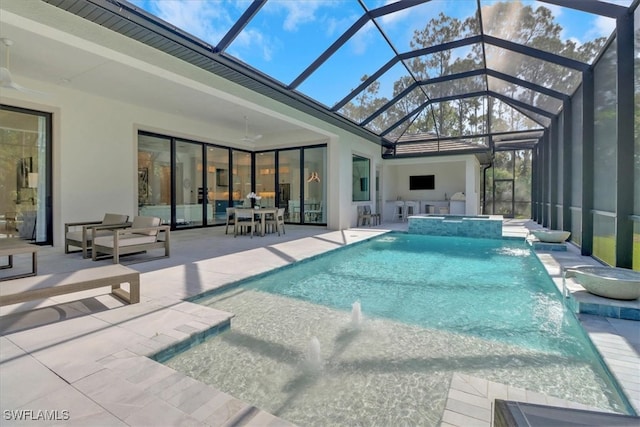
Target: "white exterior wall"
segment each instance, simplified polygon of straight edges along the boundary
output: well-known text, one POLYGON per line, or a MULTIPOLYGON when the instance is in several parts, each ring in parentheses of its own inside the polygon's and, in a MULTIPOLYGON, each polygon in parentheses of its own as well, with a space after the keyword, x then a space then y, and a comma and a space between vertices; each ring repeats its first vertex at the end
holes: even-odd
POLYGON ((466 197, 465 210, 467 214, 471 214, 478 215, 480 212, 480 185, 482 177, 480 174, 481 172, 481 167, 478 158, 474 157, 468 160, 467 158, 465 172, 465 195, 466 197))
MULTIPOLYGON (((3 97, 1 102, 9 105, 53 113, 53 191, 54 245, 59 246, 63 240, 64 222, 100 219, 105 212, 125 213, 131 216, 137 214, 137 139, 138 129, 173 136, 179 136, 203 142, 213 142, 232 147, 247 148, 223 141, 212 140, 206 136, 219 134, 221 130, 206 123, 194 121, 187 118, 70 90, 51 87, 51 91, 60 102, 56 105, 35 103, 15 98, 3 97)), ((338 206, 351 207, 351 153, 355 152, 371 158, 373 165, 380 160, 379 146, 335 128, 340 136, 334 136, 327 140, 314 142, 328 142, 327 155, 328 168, 327 185, 327 226, 331 229, 343 229, 355 224, 355 218, 351 218, 351 209, 340 210, 338 206)))
POLYGON ((391 220, 393 213, 393 202, 399 198, 403 200, 426 201, 445 203, 445 193, 447 199, 457 192, 465 192, 466 200, 465 207, 467 215, 475 215, 479 214, 480 196, 480 165, 475 155, 458 155, 450 156, 385 160, 383 164, 383 181, 382 198, 384 206, 383 220, 391 220), (435 190, 409 190, 409 177, 413 175, 435 175, 435 190))
MULTIPOLYGON (((114 63, 145 74, 146 102, 122 102, 120 97, 134 90, 121 68, 106 68, 105 72, 117 70, 122 73, 122 82, 102 96, 74 89, 74 84, 81 83, 81 74, 68 84, 34 80, 14 73, 14 78, 22 84, 49 93, 40 97, 15 91, 2 90, 0 102, 7 105, 53 113, 52 209, 54 245, 61 246, 64 222, 100 219, 105 212, 137 213, 137 135, 140 130, 232 147, 259 150, 327 143, 327 224, 329 229, 342 229, 357 225, 357 205, 368 204, 381 213, 384 206, 376 207, 375 174, 377 168, 381 169, 381 201, 397 198, 440 197, 477 187, 475 156, 462 156, 382 161, 379 146, 316 118, 214 75, 42 2, 28 2, 17 0, 4 0, 0 6, 0 22, 45 37, 78 50, 77 62, 84 58, 97 66, 114 63), (153 93, 165 90, 164 82, 171 82, 173 91, 177 84, 188 93, 207 93, 206 103, 229 102, 292 123, 316 136, 310 139, 308 132, 291 133, 271 139, 263 138, 257 147, 238 144, 236 130, 227 128, 213 117, 198 120, 181 113, 181 103, 193 101, 187 96, 173 96, 176 105, 155 101, 153 93), (354 203, 352 199, 352 158, 354 154, 370 159, 370 201, 354 203), (408 175, 417 174, 436 174, 436 194, 411 194, 408 189, 408 175)), ((478 203, 467 200, 467 210, 478 203)))

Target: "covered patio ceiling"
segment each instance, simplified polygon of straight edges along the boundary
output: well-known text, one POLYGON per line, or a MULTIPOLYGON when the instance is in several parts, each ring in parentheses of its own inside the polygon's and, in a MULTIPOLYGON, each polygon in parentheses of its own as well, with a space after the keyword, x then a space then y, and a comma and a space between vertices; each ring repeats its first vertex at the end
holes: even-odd
POLYGON ((311 2, 280 0, 233 2, 220 0, 180 2, 149 0, 42 0, 53 5, 146 44, 265 95, 380 144, 383 157, 420 156, 492 151, 503 149, 532 148, 582 81, 582 73, 589 71, 615 33, 616 19, 631 12, 632 0, 608 1, 584 0, 456 0, 411 0, 394 2, 374 0, 311 2))

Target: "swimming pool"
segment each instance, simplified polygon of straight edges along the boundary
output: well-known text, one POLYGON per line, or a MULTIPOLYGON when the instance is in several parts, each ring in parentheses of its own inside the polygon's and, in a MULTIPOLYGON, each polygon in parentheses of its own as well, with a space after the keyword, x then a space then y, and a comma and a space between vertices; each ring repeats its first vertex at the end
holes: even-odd
POLYGON ((398 233, 386 235, 303 262, 276 271, 198 301, 209 306, 236 314, 231 329, 165 362, 170 366, 297 425, 436 425, 440 422, 452 374, 459 372, 607 410, 628 413, 628 405, 605 370, 573 314, 564 308, 560 295, 533 253, 521 241, 423 236, 398 233), (358 323, 358 311, 352 307, 358 301, 363 319, 358 323))

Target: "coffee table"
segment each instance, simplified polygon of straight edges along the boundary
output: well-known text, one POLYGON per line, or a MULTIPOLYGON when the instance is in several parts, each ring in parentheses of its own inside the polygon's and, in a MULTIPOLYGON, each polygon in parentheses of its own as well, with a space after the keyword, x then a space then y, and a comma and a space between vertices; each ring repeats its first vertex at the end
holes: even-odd
POLYGON ((20 239, 0 239, 0 256, 8 256, 8 264, 4 265, 0 265, 0 269, 6 269, 13 268, 13 255, 32 253, 32 271, 29 273, 18 274, 0 277, 0 281, 24 277, 35 276, 37 273, 37 252, 39 248, 37 245, 30 244, 20 239))

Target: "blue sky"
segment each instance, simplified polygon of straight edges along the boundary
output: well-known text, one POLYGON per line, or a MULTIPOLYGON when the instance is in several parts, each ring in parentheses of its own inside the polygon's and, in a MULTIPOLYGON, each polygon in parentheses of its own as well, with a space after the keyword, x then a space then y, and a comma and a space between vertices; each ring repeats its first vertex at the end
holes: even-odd
MULTIPOLYGON (((272 76, 287 85, 308 66, 354 22, 364 13, 356 0, 269 0, 229 48, 227 53, 272 76)), ((330 106, 359 84, 360 77, 365 74, 370 75, 394 55, 373 24, 366 24, 343 48, 300 87, 300 91, 330 106)), ((251 2, 247 0, 130 0, 135 4, 208 43, 216 45, 251 2)), ((424 28, 425 23, 442 11, 449 16, 464 19, 475 12, 476 0, 434 0, 425 4, 407 9, 380 19, 380 25, 400 52, 411 50, 408 43, 414 30, 424 28)), ((524 4, 537 8, 541 5, 550 9, 563 29, 563 37, 581 44, 600 36, 608 37, 615 28, 614 20, 531 0, 522 0, 524 4)), ((386 93, 398 76, 391 72, 382 82, 386 93)), ((390 2, 382 0, 363 0, 372 9, 390 2)), ((482 0, 483 6, 494 3, 498 0, 482 0)), ((619 4, 628 5, 632 0, 620 0, 619 4)))

